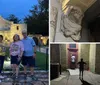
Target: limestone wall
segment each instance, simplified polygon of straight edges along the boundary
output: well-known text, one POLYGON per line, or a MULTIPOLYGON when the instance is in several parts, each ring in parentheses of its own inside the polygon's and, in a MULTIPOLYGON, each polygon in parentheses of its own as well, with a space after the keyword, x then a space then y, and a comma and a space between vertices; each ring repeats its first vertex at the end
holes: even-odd
POLYGON ((81 54, 81 44, 78 44, 78 61, 80 61, 80 60, 81 56, 80 58, 81 54))
POLYGON ((59 45, 57 44, 51 44, 50 47, 50 53, 51 63, 60 63, 60 52, 59 45))
POLYGON ((67 48, 66 44, 61 44, 60 47, 60 56, 61 62, 62 70, 66 70, 66 68, 68 67, 68 63, 67 60, 68 62, 68 57, 67 53, 69 53, 66 51, 69 51, 65 48, 67 48))
POLYGON ((95 63, 96 51, 96 44, 90 44, 90 48, 89 59, 89 68, 91 72, 95 73, 95 63))
POLYGON ((96 59, 95 64, 96 62, 95 67, 95 72, 99 74, 100 74, 100 44, 96 44, 96 59))
POLYGON ((25 29, 27 30, 27 25, 25 24, 14 24, 13 22, 6 20, 0 16, 0 27, 1 31, 0 29, 0 35, 3 35, 4 39, 4 41, 8 41, 7 42, 9 41, 12 42, 13 40, 14 33, 15 34, 19 34, 21 39, 22 37, 22 30, 25 29))
POLYGON ((81 44, 80 54, 80 58, 83 58, 84 60, 87 64, 86 70, 87 68, 88 70, 89 64, 89 54, 90 44, 81 44))
POLYGON ((13 38, 14 34, 19 34, 21 39, 22 39, 23 35, 22 37, 22 30, 25 29, 27 30, 27 25, 25 24, 13 24, 12 23, 10 32, 11 40, 13 38))
POLYGON ((4 39, 4 42, 6 40, 12 42, 13 41, 13 37, 15 33, 16 34, 20 35, 21 40, 23 36, 22 35, 22 30, 25 29, 27 30, 27 25, 25 24, 12 24, 10 30, 4 31, 0 31, 0 35, 3 35, 4 39))

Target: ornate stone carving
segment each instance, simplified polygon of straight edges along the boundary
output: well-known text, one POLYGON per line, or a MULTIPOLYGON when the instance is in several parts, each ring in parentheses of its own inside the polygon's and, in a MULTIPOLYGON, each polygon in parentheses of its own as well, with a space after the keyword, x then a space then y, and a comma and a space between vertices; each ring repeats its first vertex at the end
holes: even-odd
POLYGON ((74 40, 77 41, 79 40, 81 36, 80 37, 81 26, 81 22, 83 17, 83 13, 79 7, 73 6, 68 6, 68 10, 67 10, 66 14, 62 14, 61 25, 61 30, 63 33, 65 37, 70 37, 74 40))
POLYGON ((55 40, 54 39, 56 28, 57 19, 58 11, 56 7, 51 7, 50 16, 50 40, 51 42, 55 40))

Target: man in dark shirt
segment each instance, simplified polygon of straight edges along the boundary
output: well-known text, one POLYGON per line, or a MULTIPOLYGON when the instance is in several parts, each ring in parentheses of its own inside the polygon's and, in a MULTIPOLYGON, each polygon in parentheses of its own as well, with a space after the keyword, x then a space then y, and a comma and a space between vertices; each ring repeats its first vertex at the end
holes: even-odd
POLYGON ((83 59, 82 57, 80 62, 78 62, 79 68, 79 78, 83 79, 83 77, 84 65, 86 65, 86 64, 83 60, 83 59))

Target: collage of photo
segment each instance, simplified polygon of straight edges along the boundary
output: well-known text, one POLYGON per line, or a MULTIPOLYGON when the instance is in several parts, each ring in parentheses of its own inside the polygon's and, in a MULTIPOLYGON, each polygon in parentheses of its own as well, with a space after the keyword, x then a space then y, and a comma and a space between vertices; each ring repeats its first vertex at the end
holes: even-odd
POLYGON ((100 39, 100 24, 99 20, 100 16, 100 0, 0 0, 0 85, 100 85, 100 39))
POLYGON ((49 22, 49 0, 0 0, 0 85, 49 85, 49 22))
POLYGON ((99 11, 100 4, 100 0, 50 0, 50 8, 49 6, 50 11, 49 15, 50 21, 49 27, 50 39, 50 85, 100 85, 100 43, 100 24, 99 20, 100 16, 100 9, 99 11))

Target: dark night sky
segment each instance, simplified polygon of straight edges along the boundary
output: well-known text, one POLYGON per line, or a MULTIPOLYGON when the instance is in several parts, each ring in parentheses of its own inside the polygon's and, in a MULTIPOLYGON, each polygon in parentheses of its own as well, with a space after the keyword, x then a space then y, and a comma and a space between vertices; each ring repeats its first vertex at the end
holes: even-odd
POLYGON ((10 15, 8 14, 13 14, 19 18, 20 19, 22 19, 29 14, 29 10, 32 9, 32 6, 39 3, 38 2, 37 0, 0 0, 0 15, 5 18, 6 18, 10 15))

